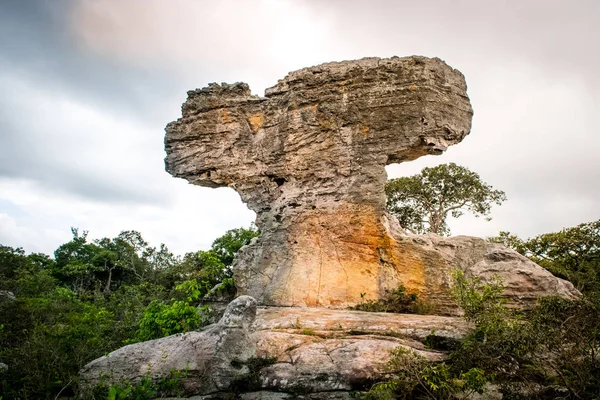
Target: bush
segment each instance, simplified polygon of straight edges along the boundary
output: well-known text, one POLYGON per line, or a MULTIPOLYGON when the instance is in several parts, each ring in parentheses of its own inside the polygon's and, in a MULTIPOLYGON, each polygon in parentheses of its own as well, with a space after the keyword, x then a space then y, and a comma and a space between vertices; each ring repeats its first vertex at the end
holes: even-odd
POLYGON ((176 290, 184 300, 178 300, 172 299, 169 305, 163 301, 159 300, 152 301, 145 310, 141 319, 137 339, 141 341, 156 339, 178 333, 187 332, 198 328, 204 323, 205 319, 201 316, 197 307, 192 304, 200 297, 201 291, 196 279, 184 282, 176 287, 176 290))
POLYGON ((395 374, 394 378, 388 381, 375 384, 366 395, 365 399, 379 399, 383 400, 400 398, 405 399, 419 398, 426 399, 450 399, 459 393, 466 398, 476 392, 480 394, 484 392, 484 387, 489 380, 484 371, 478 368, 472 368, 465 372, 456 374, 446 363, 435 363, 430 361, 411 350, 400 347, 393 351, 389 367, 395 374))
POLYGON ((75 293, 65 288, 57 288, 43 297, 20 300, 12 312, 18 311, 20 318, 7 318, 4 324, 5 328, 0 335, 6 338, 20 336, 17 342, 8 343, 0 349, 0 359, 9 365, 9 370, 3 375, 0 387, 7 398, 46 398, 66 387, 64 394, 72 393, 73 382, 80 368, 88 362, 117 347, 120 343, 120 338, 114 336, 112 328, 115 316, 104 308, 80 300, 75 293))
POLYGON ((435 364, 414 353, 403 349, 395 350, 389 367, 394 373, 393 379, 376 384, 365 396, 370 399, 415 398, 452 398, 458 395, 463 398, 470 393, 482 393, 487 382, 492 382, 499 386, 505 399, 600 399, 600 308, 598 304, 586 299, 572 301, 552 297, 541 299, 535 308, 527 312, 520 312, 509 309, 502 298, 503 290, 502 282, 497 279, 485 284, 476 279, 468 279, 460 272, 454 272, 454 297, 464 311, 466 319, 473 323, 474 330, 456 346, 446 362, 435 364))
POLYGON ((475 324, 475 329, 462 343, 459 349, 451 355, 451 364, 455 370, 463 370, 472 366, 476 366, 495 376, 496 383, 500 385, 506 398, 526 398, 553 399, 559 395, 564 398, 598 398, 600 394, 600 312, 598 305, 586 299, 572 301, 554 297, 541 299, 536 307, 527 314, 509 310, 501 298, 502 290, 501 282, 497 281, 484 285, 476 280, 468 280, 459 272, 455 276, 455 294, 458 302, 465 312, 466 318, 475 324))
POLYGON ((407 293, 406 288, 402 285, 394 290, 386 290, 384 298, 376 301, 374 300, 367 300, 349 308, 353 310, 372 312, 408 313, 413 313, 424 314, 433 310, 424 302, 419 299, 417 294, 413 293, 407 293))
POLYGON ((128 400, 150 400, 175 396, 183 396, 185 391, 182 386, 182 379, 187 376, 187 371, 179 371, 171 370, 168 375, 159 379, 153 380, 150 375, 150 371, 139 381, 135 383, 123 381, 117 384, 109 385, 105 383, 100 383, 88 393, 81 393, 80 396, 85 399, 128 400))

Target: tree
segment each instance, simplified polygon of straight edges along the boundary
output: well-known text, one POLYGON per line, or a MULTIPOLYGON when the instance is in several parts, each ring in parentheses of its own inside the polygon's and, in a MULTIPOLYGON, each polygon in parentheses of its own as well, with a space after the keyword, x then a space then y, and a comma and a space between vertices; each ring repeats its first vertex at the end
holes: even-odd
POLYGON ((98 281, 95 273, 103 269, 93 264, 93 259, 100 250, 100 248, 94 244, 88 242, 87 237, 89 232, 85 231, 80 235, 78 228, 71 228, 73 238, 68 242, 58 247, 54 252, 55 264, 55 276, 60 280, 65 283, 75 292, 80 293, 94 289, 98 281))
POLYGON ((93 264, 99 267, 104 271, 108 271, 108 275, 104 289, 104 293, 109 294, 111 290, 111 286, 113 270, 116 268, 116 264, 117 256, 114 252, 107 250, 101 250, 96 254, 92 260, 93 264))
POLYGON ((72 239, 56 248, 53 258, 43 254, 26 254, 22 248, 14 248, 0 244, 0 290, 12 292, 17 300, 0 296, 0 361, 8 365, 8 370, 0 372, 0 399, 75 398, 77 377, 82 366, 96 358, 129 343, 196 329, 209 321, 210 313, 207 309, 197 307, 198 300, 219 284, 218 294, 235 292, 230 265, 238 250, 256 235, 254 228, 233 230, 216 240, 212 250, 191 252, 182 257, 175 256, 164 243, 157 247, 150 246, 138 231, 123 231, 116 237, 90 240, 87 232, 72 227, 72 239))
POLYGON ((503 191, 493 189, 493 187, 482 181, 478 174, 466 168, 453 163, 449 163, 430 168, 425 168, 417 175, 392 179, 386 184, 387 206, 388 210, 399 219, 401 225, 414 233, 430 232, 442 235, 451 233, 445 221, 449 212, 456 219, 466 212, 470 212, 477 217, 483 216, 490 220, 489 214, 494 203, 499 205, 507 199, 503 191))
POLYGON ((240 228, 229 230, 225 234, 214 241, 212 245, 212 249, 219 257, 223 263, 228 266, 232 264, 235 257, 240 248, 249 243, 253 238, 258 236, 260 232, 252 226, 249 228, 240 228))

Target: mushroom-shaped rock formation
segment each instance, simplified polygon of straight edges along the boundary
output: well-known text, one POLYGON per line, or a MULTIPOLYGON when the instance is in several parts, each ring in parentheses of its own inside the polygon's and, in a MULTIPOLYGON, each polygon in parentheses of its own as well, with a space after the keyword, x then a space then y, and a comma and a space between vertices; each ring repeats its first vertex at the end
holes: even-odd
POLYGON ((227 186, 236 190, 247 205, 258 214, 256 222, 262 233, 256 242, 242 249, 234 266, 234 275, 239 294, 249 294, 265 305, 346 307, 365 300, 378 299, 401 284, 436 304, 448 305, 449 271, 457 266, 466 270, 482 260, 486 251, 480 251, 463 265, 453 265, 455 258, 404 236, 385 212, 385 165, 413 160, 427 154, 440 154, 450 146, 458 143, 470 132, 472 112, 463 75, 438 58, 414 57, 366 58, 361 60, 329 63, 293 72, 266 91, 264 98, 253 96, 247 84, 212 84, 203 89, 188 92, 188 98, 182 107, 182 118, 166 126, 166 171, 193 184, 211 187, 227 186), (443 273, 431 275, 431 269, 440 265, 443 273))

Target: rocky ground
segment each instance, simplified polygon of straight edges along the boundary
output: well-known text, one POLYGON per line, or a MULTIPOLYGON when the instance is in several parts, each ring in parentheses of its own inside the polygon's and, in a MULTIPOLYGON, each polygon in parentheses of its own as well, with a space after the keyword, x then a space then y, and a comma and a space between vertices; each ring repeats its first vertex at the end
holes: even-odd
POLYGON ((83 383, 89 388, 103 380, 116 383, 123 381, 134 382, 147 375, 157 378, 168 375, 174 371, 185 371, 185 376, 181 382, 187 396, 206 396, 197 398, 225 398, 235 392, 245 399, 281 399, 301 394, 308 399, 347 398, 352 391, 367 388, 390 373, 385 369, 392 350, 400 346, 410 349, 431 360, 442 360, 446 355, 445 351, 429 349, 424 343, 435 335, 436 342, 450 344, 461 338, 468 332, 469 326, 461 317, 397 314, 324 309, 257 307, 254 298, 242 296, 230 303, 220 321, 199 332, 189 332, 151 341, 126 346, 87 365, 81 373, 83 383))

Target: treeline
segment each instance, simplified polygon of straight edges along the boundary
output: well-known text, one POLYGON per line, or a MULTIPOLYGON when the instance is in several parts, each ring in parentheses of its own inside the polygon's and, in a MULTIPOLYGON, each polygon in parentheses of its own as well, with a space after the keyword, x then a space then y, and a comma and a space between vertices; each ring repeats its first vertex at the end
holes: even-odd
POLYGON ((13 399, 53 399, 58 395, 69 397, 75 394, 78 371, 88 362, 127 344, 199 328, 209 317, 197 308, 198 300, 218 285, 217 291, 235 291, 230 267, 238 250, 259 233, 253 228, 232 230, 215 240, 210 250, 193 252, 177 258, 164 244, 152 248, 137 231, 123 231, 116 237, 89 241, 88 232, 72 229, 73 239, 55 249, 53 257, 38 253, 26 254, 23 249, 0 245, 0 398, 4 400, 13 399))
MULTIPOLYGON (((230 267, 238 250, 259 233, 254 228, 231 230, 214 242, 210 250, 174 256, 165 245, 151 247, 137 231, 124 231, 114 238, 90 240, 87 233, 73 228, 73 239, 57 248, 52 257, 39 253, 27 254, 21 249, 0 245, 0 395, 1 399, 52 399, 77 395, 77 373, 83 365, 124 345, 199 328, 209 320, 208 311, 197 307, 200 298, 211 292, 227 293, 235 290, 230 267)), ((556 275, 572 282, 584 295, 579 301, 550 298, 541 301, 535 309, 523 313, 507 308, 502 297, 502 281, 485 285, 459 275, 455 277, 455 298, 476 329, 460 343, 436 343, 434 334, 429 346, 450 351, 449 358, 442 363, 430 363, 414 354, 398 351, 391 365, 398 371, 392 379, 378 384, 364 396, 371 399, 418 398, 448 399, 486 390, 493 384, 508 399, 600 399, 600 220, 525 239, 504 231, 489 240, 503 243, 533 260, 556 275)), ((142 395, 127 398, 153 398, 142 395)))

